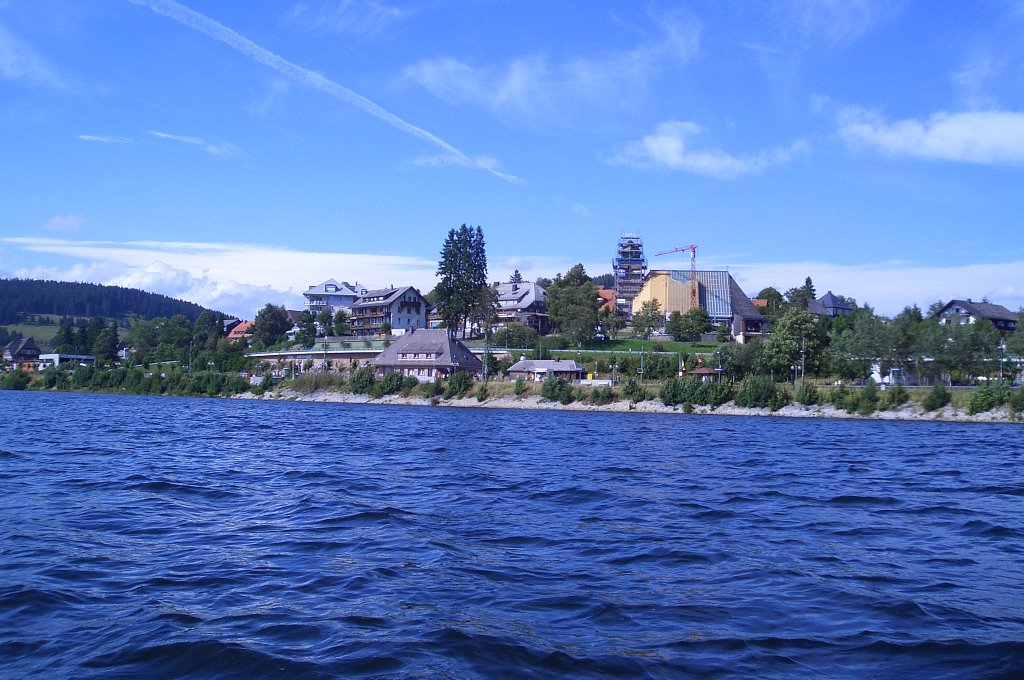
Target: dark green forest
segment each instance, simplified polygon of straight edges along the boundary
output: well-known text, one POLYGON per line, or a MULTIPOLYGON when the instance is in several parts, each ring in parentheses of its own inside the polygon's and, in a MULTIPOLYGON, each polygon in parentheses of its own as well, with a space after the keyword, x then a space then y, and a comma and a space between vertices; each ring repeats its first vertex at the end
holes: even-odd
POLYGON ((129 316, 136 316, 148 320, 159 317, 169 318, 180 314, 193 323, 205 309, 199 305, 175 299, 167 296, 135 289, 89 283, 23 279, 0 279, 0 325, 20 323, 29 315, 58 315, 62 317, 73 317, 119 319, 129 316))

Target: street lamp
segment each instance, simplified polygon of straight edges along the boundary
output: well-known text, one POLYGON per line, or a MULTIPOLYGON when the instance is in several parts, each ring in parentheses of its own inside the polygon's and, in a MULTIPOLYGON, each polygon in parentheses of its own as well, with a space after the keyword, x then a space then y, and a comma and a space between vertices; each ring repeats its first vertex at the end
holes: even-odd
POLYGON ((1001 338, 999 348, 1000 346, 1000 380, 1003 381, 1004 372, 1003 367, 1005 358, 1006 342, 1005 338, 1001 338))

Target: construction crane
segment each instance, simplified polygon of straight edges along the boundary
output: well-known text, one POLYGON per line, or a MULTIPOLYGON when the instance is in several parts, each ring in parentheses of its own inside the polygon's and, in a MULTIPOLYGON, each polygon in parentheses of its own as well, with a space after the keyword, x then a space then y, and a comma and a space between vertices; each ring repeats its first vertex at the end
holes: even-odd
POLYGON ((696 259, 697 245, 693 244, 681 247, 677 247, 663 252, 656 253, 655 256, 660 256, 690 250, 691 290, 690 288, 691 309, 697 309, 699 306, 698 286, 696 274, 696 259))

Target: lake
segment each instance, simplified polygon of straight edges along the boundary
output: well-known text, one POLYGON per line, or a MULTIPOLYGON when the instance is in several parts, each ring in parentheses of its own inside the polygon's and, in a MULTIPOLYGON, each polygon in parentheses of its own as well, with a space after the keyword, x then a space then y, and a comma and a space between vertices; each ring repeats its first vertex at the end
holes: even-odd
POLYGON ((786 677, 1020 677, 1024 670, 1024 460, 1020 425, 1004 425, 468 409, 15 392, 0 392, 0 675, 6 677, 199 678, 786 677))

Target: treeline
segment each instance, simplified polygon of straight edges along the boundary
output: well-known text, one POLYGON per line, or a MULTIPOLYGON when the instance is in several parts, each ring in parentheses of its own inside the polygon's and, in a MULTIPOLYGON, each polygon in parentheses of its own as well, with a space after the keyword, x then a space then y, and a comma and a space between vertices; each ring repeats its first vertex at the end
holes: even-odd
POLYGON ((102 317, 110 319, 118 319, 132 315, 147 319, 180 315, 192 321, 196 320, 204 310, 202 306, 163 295, 135 289, 89 283, 25 279, 0 279, 0 324, 12 324, 20 322, 28 315, 50 314, 66 317, 102 317))
MULTIPOLYGON (((91 366, 80 366, 70 372, 52 367, 42 372, 38 386, 47 389, 118 392, 143 395, 207 396, 229 396, 249 390, 248 380, 242 376, 206 371, 191 373, 182 370, 165 372, 134 367, 120 367, 109 370, 96 369, 91 366)), ((12 383, 19 379, 24 382, 20 385, 0 386, 6 389, 25 389, 30 386, 28 375, 20 371, 14 371, 9 375, 20 376, 11 379, 12 383)))

